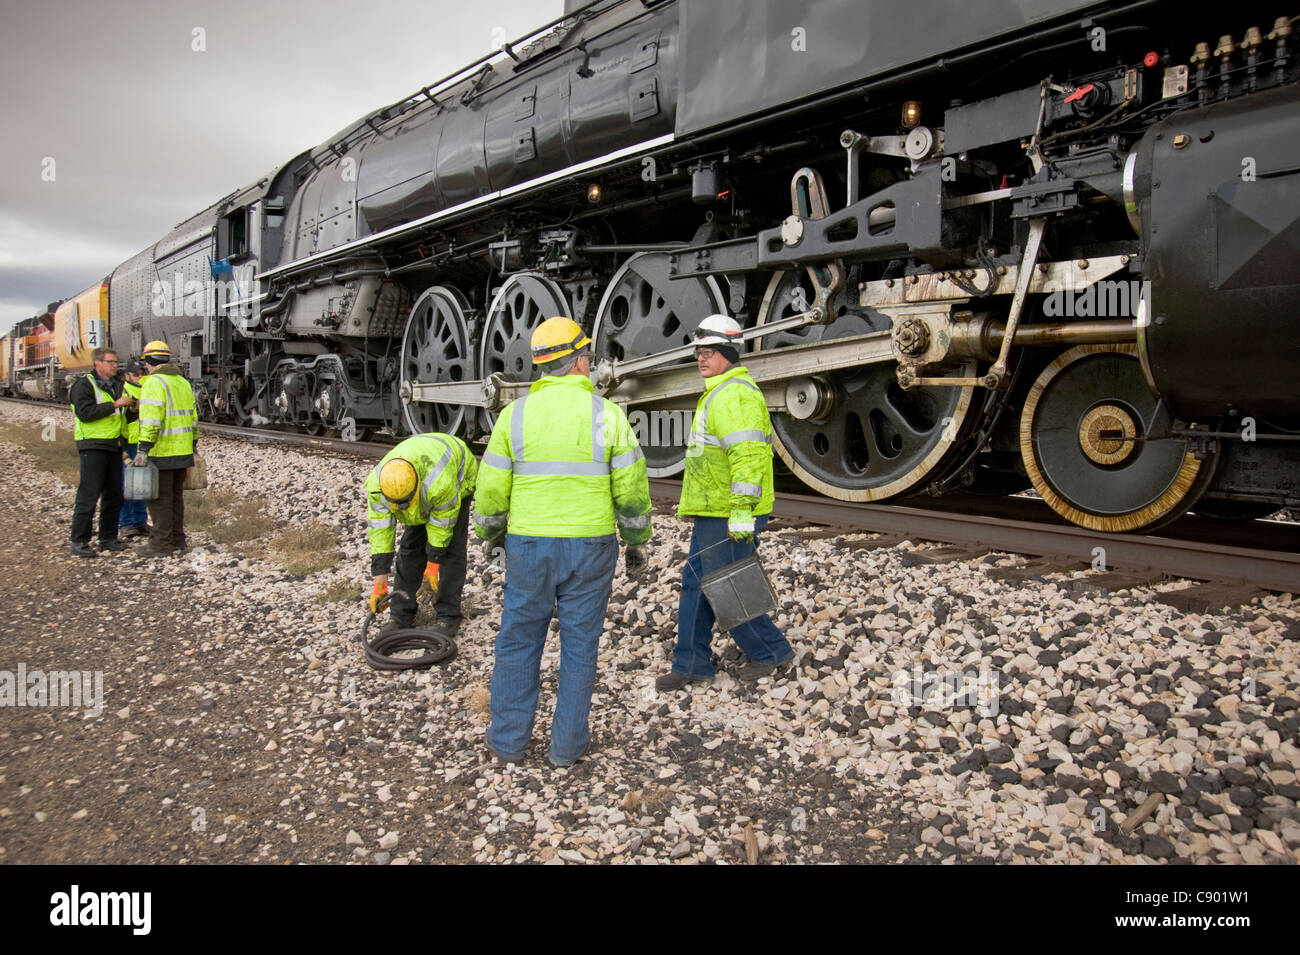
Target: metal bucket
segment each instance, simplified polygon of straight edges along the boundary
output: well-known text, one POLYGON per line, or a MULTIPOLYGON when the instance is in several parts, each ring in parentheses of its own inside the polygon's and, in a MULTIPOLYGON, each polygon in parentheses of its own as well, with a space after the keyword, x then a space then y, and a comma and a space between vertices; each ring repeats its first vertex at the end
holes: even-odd
MULTIPOLYGON (((778 605, 775 593, 755 551, 732 563, 710 571, 700 578, 700 586, 714 612, 719 629, 726 631, 776 610, 778 605)), ((701 552, 702 565, 707 566, 702 559, 712 547, 701 552)))
POLYGON ((124 470, 123 494, 124 500, 141 501, 149 501, 157 499, 159 492, 159 480, 158 467, 149 461, 144 467, 138 467, 133 465, 127 466, 124 470))

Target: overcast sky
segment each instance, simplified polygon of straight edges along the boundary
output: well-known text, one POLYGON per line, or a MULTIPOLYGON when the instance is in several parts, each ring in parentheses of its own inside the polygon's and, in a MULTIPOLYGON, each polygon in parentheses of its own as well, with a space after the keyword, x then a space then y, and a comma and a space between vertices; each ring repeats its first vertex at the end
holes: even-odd
POLYGON ((342 129, 367 112, 400 99, 488 52, 503 33, 511 40, 561 15, 563 0, 219 0, 5 0, 0 22, 0 331, 97 282, 123 261, 157 240, 175 224, 342 129))

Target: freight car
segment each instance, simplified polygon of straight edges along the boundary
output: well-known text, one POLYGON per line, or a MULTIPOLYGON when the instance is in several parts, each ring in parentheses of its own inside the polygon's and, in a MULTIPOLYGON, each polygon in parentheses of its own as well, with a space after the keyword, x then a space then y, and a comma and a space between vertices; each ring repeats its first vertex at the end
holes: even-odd
POLYGON ((688 357, 690 332, 705 314, 728 312, 749 329, 749 366, 772 408, 779 458, 802 481, 836 498, 875 502, 945 488, 1004 494, 1032 486, 1064 518, 1108 532, 1154 527, 1192 508, 1223 517, 1251 517, 1300 501, 1300 336, 1294 319, 1299 305, 1300 91, 1290 18, 1255 2, 1195 14, 1167 0, 861 3, 820 0, 596 0, 352 125, 191 218, 111 274, 110 337, 124 351, 164 337, 189 372, 205 415, 343 432, 455 430, 474 440, 529 379, 529 333, 544 317, 568 313, 592 331, 599 387, 628 406, 655 474, 681 467, 684 414, 700 385, 688 357))

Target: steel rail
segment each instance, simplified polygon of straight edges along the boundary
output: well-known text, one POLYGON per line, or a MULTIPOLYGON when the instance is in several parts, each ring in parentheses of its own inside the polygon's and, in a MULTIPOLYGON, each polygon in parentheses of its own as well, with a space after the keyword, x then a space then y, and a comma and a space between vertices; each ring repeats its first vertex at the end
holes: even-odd
MULTIPOLYGON (((837 526, 904 537, 1091 563, 1095 548, 1103 548, 1107 567, 1148 570, 1188 579, 1246 583, 1277 592, 1300 593, 1300 553, 1270 551, 1139 534, 1107 534, 1066 524, 1054 525, 907 506, 842 502, 798 494, 779 494, 774 505, 774 515, 784 519, 837 526)), ((652 496, 675 498, 681 489, 661 480, 652 480, 652 496)))

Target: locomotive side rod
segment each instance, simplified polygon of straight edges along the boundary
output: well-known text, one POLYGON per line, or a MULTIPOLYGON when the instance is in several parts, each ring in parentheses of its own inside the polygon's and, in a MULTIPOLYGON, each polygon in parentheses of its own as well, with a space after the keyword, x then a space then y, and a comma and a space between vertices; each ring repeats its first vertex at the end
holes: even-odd
MULTIPOLYGON (((765 395, 769 410, 787 411, 787 386, 790 381, 849 368, 897 359, 891 330, 861 336, 746 354, 744 364, 765 395)), ((700 377, 694 364, 680 364, 694 349, 682 347, 624 363, 601 361, 592 375, 598 391, 622 405, 653 405, 663 407, 686 400, 692 406, 700 391, 700 377)), ((486 380, 405 385, 401 388, 402 401, 455 404, 497 411, 529 390, 531 382, 510 381, 497 374, 486 380)), ((1024 346, 1047 345, 1055 347, 1083 343, 1132 341, 1136 335, 1132 321, 1095 321, 1017 328, 1013 343, 1024 346)), ((810 312, 746 331, 747 340, 811 323, 810 312)), ((986 333, 991 344, 1001 345, 1006 335, 1006 328, 991 324, 986 333)))

